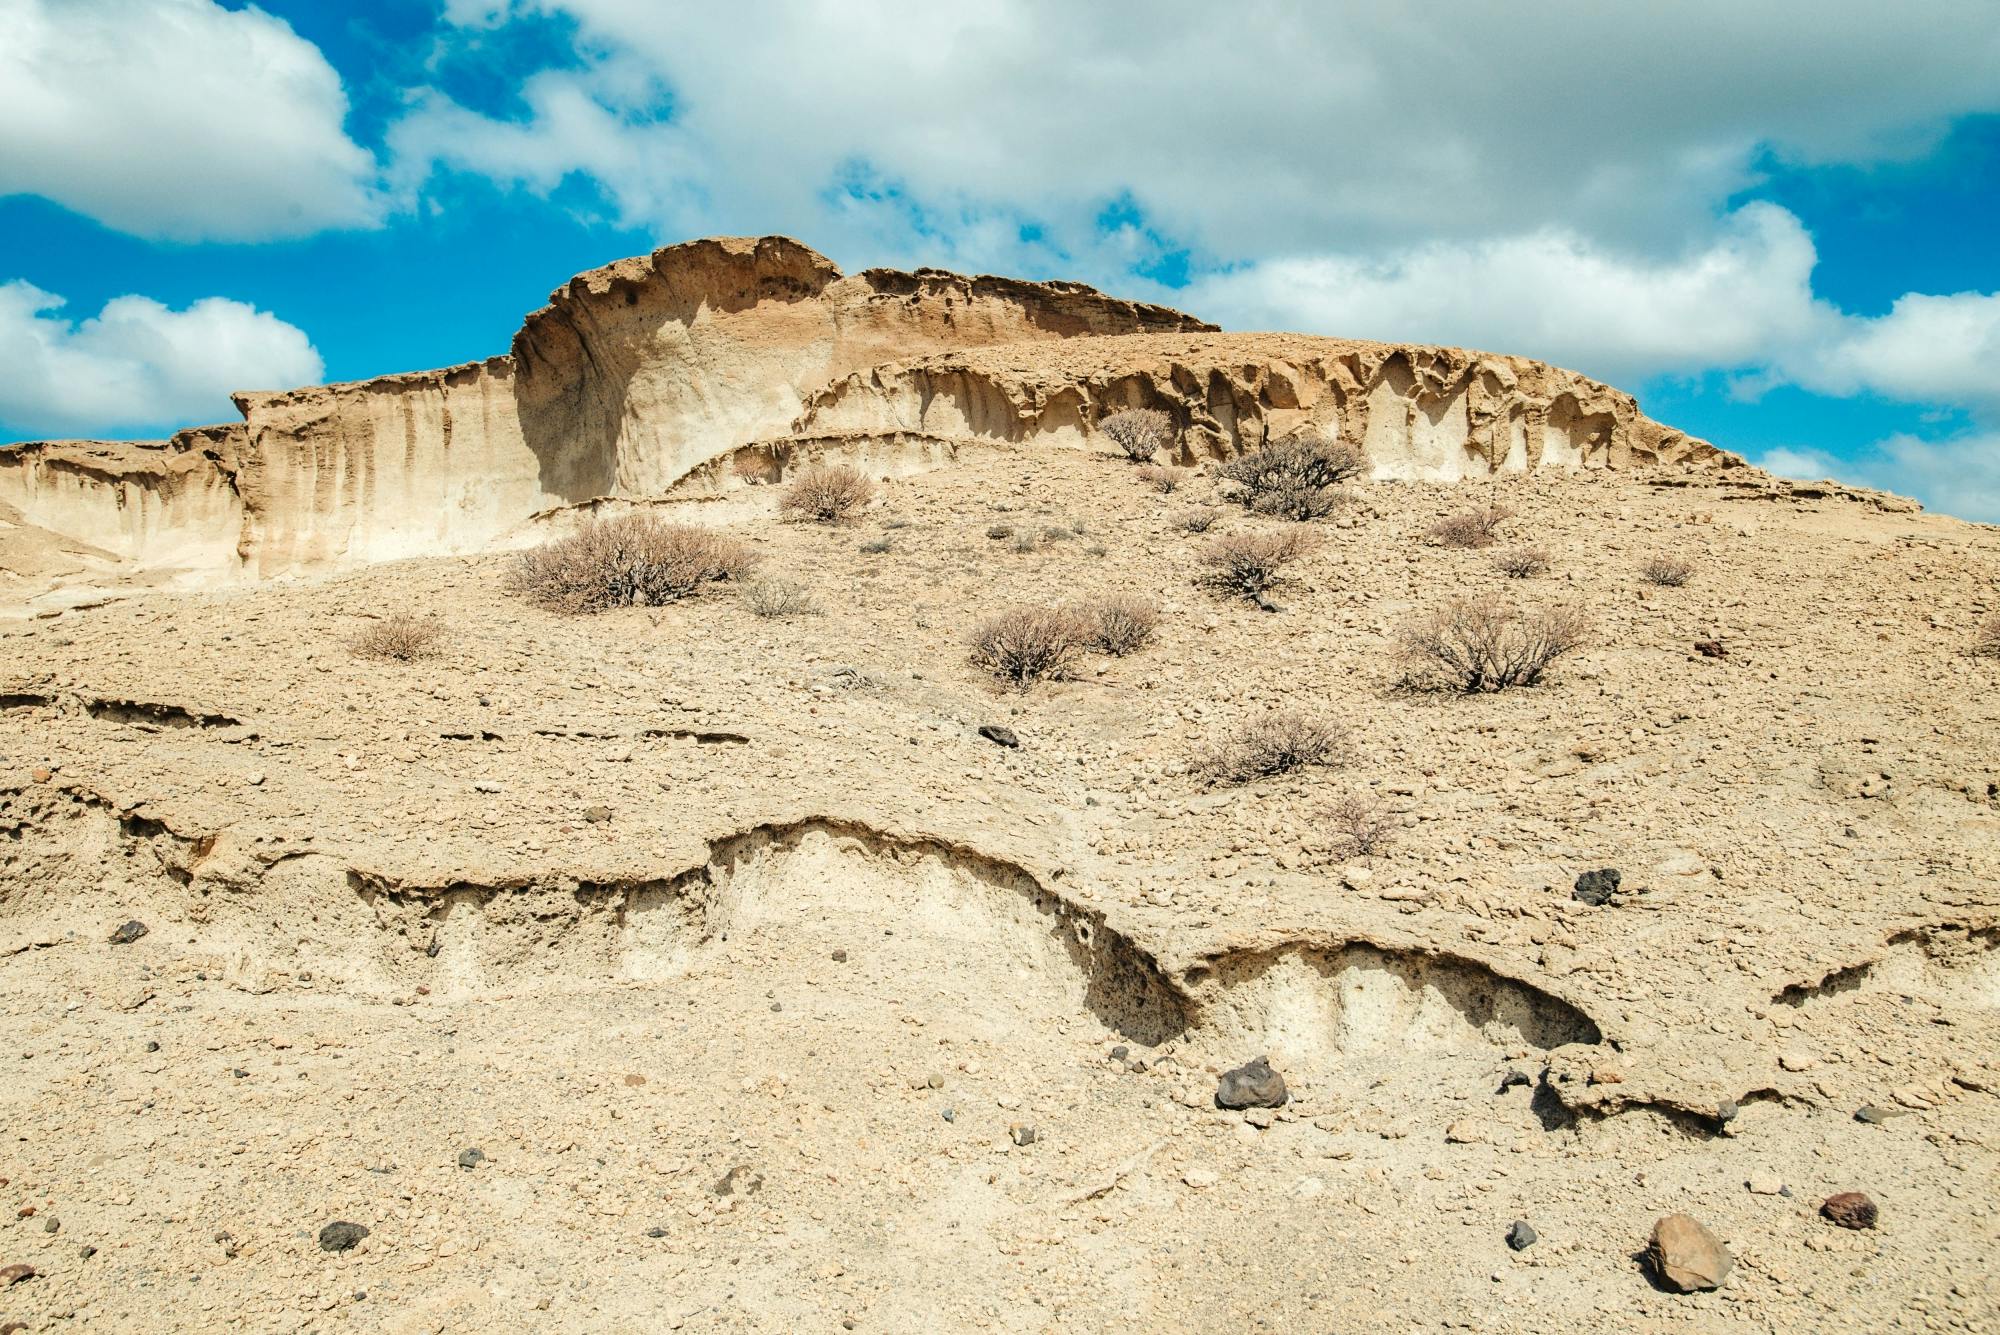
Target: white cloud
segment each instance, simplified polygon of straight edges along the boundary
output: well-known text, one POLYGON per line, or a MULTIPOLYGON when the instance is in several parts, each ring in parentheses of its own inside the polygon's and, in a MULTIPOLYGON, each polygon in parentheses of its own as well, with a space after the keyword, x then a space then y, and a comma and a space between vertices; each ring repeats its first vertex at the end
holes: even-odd
POLYGON ((1833 338, 1802 353, 1777 358, 1788 379, 1808 389, 1839 395, 1872 392, 1903 401, 1961 404, 1979 411, 2000 413, 2000 294, 1968 292, 1944 296, 1909 293, 1898 299, 1888 314, 1877 318, 1844 320, 1833 338))
POLYGON ((227 10, 207 0, 0 0, 0 194, 37 193, 118 230, 149 238, 177 240, 261 240, 378 223, 383 206, 374 191, 375 161, 343 132, 347 103, 339 76, 316 48, 281 21, 255 8, 227 10))
POLYGON ((146 296, 128 295, 111 299, 97 316, 75 323, 57 316, 64 300, 20 280, 0 285, 0 378, 0 421, 18 424, 42 435, 86 435, 235 419, 228 395, 238 389, 283 388, 320 381, 324 372, 322 360, 302 330, 248 304, 209 296, 178 312, 146 296))
POLYGON ((1857 457, 1841 458, 1810 448, 1776 448, 1752 460, 1759 466, 1781 476, 1807 480, 1835 479, 1915 497, 1930 509, 1986 523, 2000 523, 2000 431, 1975 431, 1957 437, 1926 440, 1902 432, 1882 440, 1857 457))

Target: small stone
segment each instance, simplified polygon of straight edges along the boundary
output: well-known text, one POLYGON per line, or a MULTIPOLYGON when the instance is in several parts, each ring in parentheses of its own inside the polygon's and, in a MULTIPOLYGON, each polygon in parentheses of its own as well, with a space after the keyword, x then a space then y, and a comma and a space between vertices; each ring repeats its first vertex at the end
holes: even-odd
POLYGON ((1705 657, 1716 659, 1723 659, 1727 657, 1727 652, 1723 644, 1716 640, 1696 640, 1693 645, 1696 652, 1705 657))
POLYGON ((1013 1145, 1017 1147, 1026 1147, 1035 1143, 1039 1138, 1037 1130, 1032 1126, 1021 1123, 1011 1123, 1008 1128, 1008 1136, 1013 1145))
POLYGON ((93 1245, 86 1244, 80 1247, 78 1255, 82 1260, 89 1260, 97 1254, 98 1249, 93 1245))
POLYGON ((836 949, 831 954, 831 958, 833 962, 840 963, 846 962, 848 958, 848 952, 844 949, 836 949))
POLYGON ((53 771, 46 765, 36 765, 30 771, 30 776, 32 781, 39 784, 45 784, 51 781, 53 777, 53 771))
POLYGON ((1676 1213, 1661 1217, 1655 1225, 1644 1256, 1657 1283, 1671 1292, 1688 1293, 1716 1289, 1726 1280, 1733 1267, 1733 1258, 1718 1238, 1702 1224, 1686 1214, 1676 1213))
POLYGON ((935 1090, 943 1089, 945 1085, 945 1078, 941 1073, 933 1072, 926 1076, 925 1083, 928 1088, 935 1090))
POLYGON ((318 1245, 322 1251, 333 1253, 345 1252, 351 1250, 370 1234, 371 1230, 362 1225, 347 1221, 335 1221, 324 1226, 318 1233, 318 1245))
POLYGON ((116 928, 109 938, 109 943, 115 945, 126 945, 137 941, 148 934, 149 928, 140 921, 135 919, 127 921, 116 928))
POLYGON ((1909 1115, 1906 1110, 1885 1108, 1872 1104, 1863 1106, 1854 1113, 1855 1120, 1866 1124, 1881 1125, 1893 1118, 1909 1115))
POLYGON ((1199 1168, 1191 1168, 1184 1173, 1182 1180, 1189 1188, 1196 1190, 1204 1190, 1215 1185, 1219 1180, 1218 1174, 1211 1170, 1199 1168))
POLYGON ((502 785, 496 782, 488 780, 474 781, 472 786, 474 791, 487 794, 499 794, 502 790, 502 785))
POLYGON ((628 1073, 623 1078, 623 1083, 628 1087, 641 1087, 647 1085, 647 1078, 644 1074, 628 1073))
POLYGON ((1878 1208, 1871 1198, 1861 1192, 1842 1192, 1829 1197, 1821 1205, 1820 1212, 1823 1217, 1840 1227, 1853 1230, 1875 1229, 1878 1219, 1878 1208))
POLYGON ((23 1263, 16 1263, 0 1269, 0 1288, 5 1288, 35 1278, 38 1273, 33 1266, 23 1263))
POLYGON ((160 1044, 156 1041, 149 1040, 144 1046, 144 1051, 148 1053, 157 1053, 160 1049, 160 1044))
POLYGON ((1109 1054, 1112 1059, 1118 1061, 1124 1061, 1129 1055, 1129 1047, 1121 1044, 1112 1047, 1109 1054))
POLYGON ((1448 1126, 1445 1131, 1445 1139, 1447 1143, 1458 1144, 1477 1144, 1486 1142, 1489 1138, 1485 1130, 1471 1119, 1461 1119, 1448 1126))
POLYGON ((1238 1110, 1254 1107, 1280 1108, 1288 1101, 1289 1095, 1283 1076, 1271 1068, 1266 1057, 1261 1056, 1240 1067, 1228 1071, 1220 1077, 1215 1095, 1216 1106, 1226 1110, 1238 1110))
POLYGON ((941 1117, 948 1123, 955 1123, 956 1117, 955 1109, 947 1107, 941 1111, 941 1117))
POLYGON ((1716 1120, 1721 1123, 1727 1123, 1736 1119, 1740 1114, 1740 1107, 1736 1100, 1726 1099, 1717 1104, 1715 1115, 1716 1120))
POLYGON ((60 1231, 61 1224, 59 1219, 51 1217, 44 1222, 43 1231, 48 1234, 54 1234, 60 1231))
POLYGON ((1817 1065, 1816 1059, 1807 1054, 1796 1052, 1787 1052, 1780 1055, 1779 1064, 1785 1071, 1797 1073, 1810 1070, 1817 1065))
POLYGON ((1009 728, 999 725, 988 724, 978 727, 978 735, 1004 748, 1017 749, 1021 746, 1018 736, 1009 728))
POLYGON ((601 824, 610 822, 613 815, 612 809, 608 806, 598 805, 587 808, 584 813, 584 818, 588 823, 601 824))
POLYGON ((479 1148, 468 1148, 461 1151, 457 1157, 458 1166, 462 1169, 473 1170, 486 1161, 486 1157, 479 1148))
POLYGON ((1622 878, 1622 873, 1613 867, 1584 872, 1577 877, 1573 889, 1573 900, 1592 906, 1603 906, 1609 902, 1618 889, 1622 878))
POLYGON ((667 1230, 659 1226, 654 1226, 644 1230, 644 1236, 655 1239, 662 1238, 667 1236, 667 1230))
POLYGON ((1246 1124, 1261 1130, 1267 1130, 1276 1122, 1276 1114, 1274 1110, 1267 1107, 1256 1107, 1245 1111, 1243 1119, 1246 1124))
POLYGON ((1751 1173, 1745 1183, 1747 1190, 1753 1194, 1766 1195, 1780 1195, 1783 1190, 1783 1182, 1775 1175, 1763 1172, 1751 1173))
POLYGON ((1509 1227, 1505 1235, 1506 1245, 1515 1252, 1523 1251, 1532 1246, 1538 1241, 1538 1234, 1526 1221, 1516 1220, 1509 1227))

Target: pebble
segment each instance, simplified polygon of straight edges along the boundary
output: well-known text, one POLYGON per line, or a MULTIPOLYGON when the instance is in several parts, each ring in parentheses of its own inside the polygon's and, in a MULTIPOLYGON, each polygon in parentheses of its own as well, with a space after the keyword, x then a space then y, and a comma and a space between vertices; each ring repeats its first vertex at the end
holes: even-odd
POLYGON ((1537 1233, 1525 1220, 1516 1220, 1509 1227, 1505 1235, 1506 1245, 1515 1252, 1523 1251, 1532 1246, 1540 1239, 1537 1233))
POLYGON ((1762 1195, 1779 1195, 1784 1189, 1782 1181, 1773 1174, 1757 1172, 1750 1174, 1745 1185, 1750 1193, 1762 1195))
POLYGON ((1677 1213, 1664 1216, 1656 1222, 1644 1257, 1659 1286, 1672 1292, 1690 1293, 1718 1288, 1727 1278, 1733 1267, 1733 1258, 1716 1236, 1690 1215, 1677 1213))
POLYGON ((1573 889, 1573 900, 1592 906, 1603 906, 1609 902, 1618 889, 1623 875, 1617 868, 1606 868, 1598 870, 1584 872, 1577 877, 1573 889))
POLYGON ((125 922, 115 929, 109 938, 109 943, 115 945, 126 945, 137 941, 149 934, 149 928, 139 920, 133 919, 125 922))
POLYGON ((1227 1110, 1237 1110, 1254 1107, 1282 1107, 1290 1098, 1283 1076, 1272 1069, 1265 1057, 1261 1056, 1243 1065, 1226 1072, 1220 1077, 1215 1095, 1215 1106, 1227 1110))
POLYGON ((23 1263, 16 1263, 0 1269, 0 1288, 9 1287, 36 1277, 38 1273, 33 1266, 23 1263))
POLYGON ((603 824, 611 821, 613 814, 612 809, 607 806, 598 805, 587 808, 584 813, 584 819, 588 822, 594 824, 603 824))
POLYGON ((1875 1229, 1878 1219, 1878 1208, 1871 1198, 1861 1192, 1842 1192, 1829 1197, 1821 1205, 1820 1212, 1823 1217, 1840 1227, 1853 1230, 1875 1229))
POLYGON ((1000 725, 986 724, 978 727, 978 735, 1004 748, 1017 749, 1021 746, 1018 736, 1009 728, 1000 725))
POLYGON ((1024 1147, 1034 1144, 1039 1139, 1038 1132, 1033 1126, 1021 1123, 1011 1123, 1008 1128, 1008 1136, 1013 1145, 1017 1147, 1024 1147))
POLYGON ((1182 1180, 1190 1189, 1203 1190, 1216 1184, 1219 1179, 1219 1175, 1212 1170, 1197 1168, 1187 1170, 1183 1175, 1182 1180))
POLYGON ((486 1161, 486 1157, 479 1148, 466 1148, 459 1153, 457 1157, 458 1166, 462 1169, 470 1170, 475 1168, 486 1161))
POLYGON ((335 1221, 327 1224, 318 1233, 318 1245, 322 1251, 333 1253, 349 1251, 370 1235, 371 1230, 362 1225, 347 1221, 335 1221))

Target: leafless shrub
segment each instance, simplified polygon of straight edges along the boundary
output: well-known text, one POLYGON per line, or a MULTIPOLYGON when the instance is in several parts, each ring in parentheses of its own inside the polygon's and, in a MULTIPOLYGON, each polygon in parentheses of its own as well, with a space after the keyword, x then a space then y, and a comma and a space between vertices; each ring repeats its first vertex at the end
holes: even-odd
POLYGON ((1552 562, 1548 548, 1538 545, 1515 547, 1499 553, 1494 558, 1495 566, 1507 576, 1518 579, 1532 578, 1547 572, 1552 562))
POLYGON ((1497 598, 1453 599, 1405 630, 1400 637, 1401 651, 1421 677, 1427 673, 1432 682, 1469 692, 1495 692, 1512 687, 1536 685, 1553 661, 1583 646, 1590 624, 1580 611, 1560 607, 1523 611, 1497 598))
POLYGON ((837 523, 848 519, 871 500, 875 491, 874 483, 860 471, 848 466, 813 465, 802 471, 786 489, 780 502, 783 512, 820 523, 837 523))
POLYGON ((1173 440, 1173 425, 1171 417, 1161 409, 1124 409, 1103 417, 1098 424, 1100 430, 1111 439, 1130 460, 1136 463, 1148 463, 1173 440))
POLYGON ((1972 652, 1980 656, 2000 658, 2000 613, 1987 618, 1976 633, 1972 652))
POLYGON ((1435 522, 1427 531, 1427 536, 1438 545, 1455 548, 1481 548, 1490 546, 1496 541, 1498 526, 1514 514, 1511 510, 1493 503, 1455 513, 1435 522))
POLYGON ((1076 610, 1087 628, 1089 647, 1117 656, 1124 656, 1145 647, 1152 640, 1160 619, 1158 606, 1151 600, 1132 595, 1112 594, 1086 602, 1076 610))
POLYGON ((1252 511, 1302 521, 1325 517, 1348 499, 1339 484, 1357 475, 1365 465, 1365 457, 1358 448, 1311 431, 1303 431, 1231 461, 1220 469, 1220 477, 1241 487, 1239 498, 1252 511))
POLYGON ((1041 543, 1036 534, 1031 531, 1023 530, 1015 535, 1011 545, 1013 550, 1018 554, 1031 554, 1039 549, 1041 543))
POLYGON ((435 617, 395 614, 375 622, 356 635, 348 644, 352 652, 359 657, 400 661, 434 658, 441 653, 444 636, 444 624, 435 617))
POLYGON ((1072 609, 1057 607, 1022 607, 1005 611, 981 623, 972 635, 970 661, 1005 681, 1024 688, 1036 681, 1068 678, 1090 640, 1090 629, 1072 609))
POLYGON ((1180 515, 1179 526, 1189 533, 1199 534, 1208 532, 1218 520, 1220 512, 1217 508, 1210 506, 1201 506, 1189 510, 1180 515))
POLYGON ((1639 568, 1640 578, 1649 584, 1662 587, 1679 587, 1685 585, 1695 573, 1695 563, 1687 558, 1665 554, 1650 557, 1643 561, 1639 568))
POLYGON ((782 619, 820 614, 821 609, 807 588, 797 581, 773 578, 764 578, 748 584, 744 592, 745 605, 759 618, 782 619))
POLYGON ((1331 851, 1340 859, 1369 857, 1386 850, 1394 841, 1400 822, 1395 814, 1379 798, 1361 793, 1349 793, 1336 800, 1320 814, 1331 836, 1331 851))
POLYGON ((659 605, 696 594, 711 582, 743 579, 756 559, 745 543, 716 531, 692 525, 664 523, 650 515, 633 514, 590 521, 572 534, 519 555, 508 577, 510 590, 549 610, 577 614, 630 605, 659 605))
POLYGON ((1137 470, 1139 479, 1162 494, 1170 494, 1178 488, 1182 477, 1179 471, 1171 468, 1148 464, 1137 470))
POLYGON ((1210 784, 1241 784, 1294 771, 1309 766, 1330 766, 1342 763, 1348 748, 1347 730, 1338 725, 1288 710, 1263 716, 1244 726, 1218 746, 1196 759, 1195 771, 1210 784))
POLYGON ((893 550, 892 540, 886 533, 860 544, 858 550, 864 554, 878 555, 888 553, 893 550))
POLYGON ((1208 567, 1207 582, 1218 589, 1253 597, 1266 591, 1279 580, 1283 567, 1312 550, 1315 544, 1309 534, 1298 529, 1279 532, 1255 532, 1230 534, 1216 539, 1202 555, 1202 562, 1208 567))

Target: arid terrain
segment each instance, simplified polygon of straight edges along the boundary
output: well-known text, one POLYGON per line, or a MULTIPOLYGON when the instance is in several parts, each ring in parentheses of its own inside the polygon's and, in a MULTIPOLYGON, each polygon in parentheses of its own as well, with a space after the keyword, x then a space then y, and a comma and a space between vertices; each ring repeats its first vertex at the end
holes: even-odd
POLYGON ((654 311, 640 331, 557 366, 548 311, 491 364, 244 401, 247 424, 139 445, 67 442, 0 452, 0 603, 0 1061, 0 1280, 0 1325, 16 1329, 322 1331, 2000 1330, 2000 660, 1974 651, 2000 604, 2000 533, 1872 493, 1780 482, 1644 416, 1618 391, 1518 358, 1237 334, 1073 286, 824 270, 766 239, 747 282, 710 290, 660 256, 577 280, 567 310, 654 311), (620 514, 697 524, 746 543, 755 568, 676 602, 575 615, 540 607, 514 587, 520 550, 620 514), (1413 680, 1406 632, 1458 598, 1577 613, 1578 643, 1531 686, 1465 693, 1413 680), (971 661, 974 631, 995 614, 1121 593, 1157 606, 1151 641, 1018 688, 971 661), (1301 427, 1366 457, 1329 515, 1303 523, 1250 510, 1223 469, 1301 427), (1264 778, 1218 778, 1213 756, 1249 723, 1312 718, 1338 739, 1319 762, 1264 778), (1216 543, 1303 530, 1316 539, 1258 602, 1205 578, 1216 543), (1698 1219, 1732 1260, 1718 1287, 1680 1293, 1644 1255, 1658 1219, 1698 1219), (811 463, 856 467, 875 493, 841 523, 802 521, 779 501, 811 463), (1142 469, 1098 429, 1111 409, 1166 410, 1176 444, 1142 469), (356 638, 410 614, 429 619, 432 652, 405 661, 356 652, 356 638), (1282 1105, 1225 1109, 1226 1073, 1263 1056, 1285 1082, 1282 1105), (1491 546, 1449 546, 1435 526, 1470 507, 1503 512, 1491 546), (1871 1198, 1873 1227, 1841 1227, 1821 1205, 1847 1191, 1871 1198), (531 422, 572 404, 577 467, 550 464, 561 432, 531 422), (1547 567, 1515 579, 1501 558, 1527 545, 1547 567), (1355 809, 1384 827, 1368 852, 1351 842, 1355 809))

